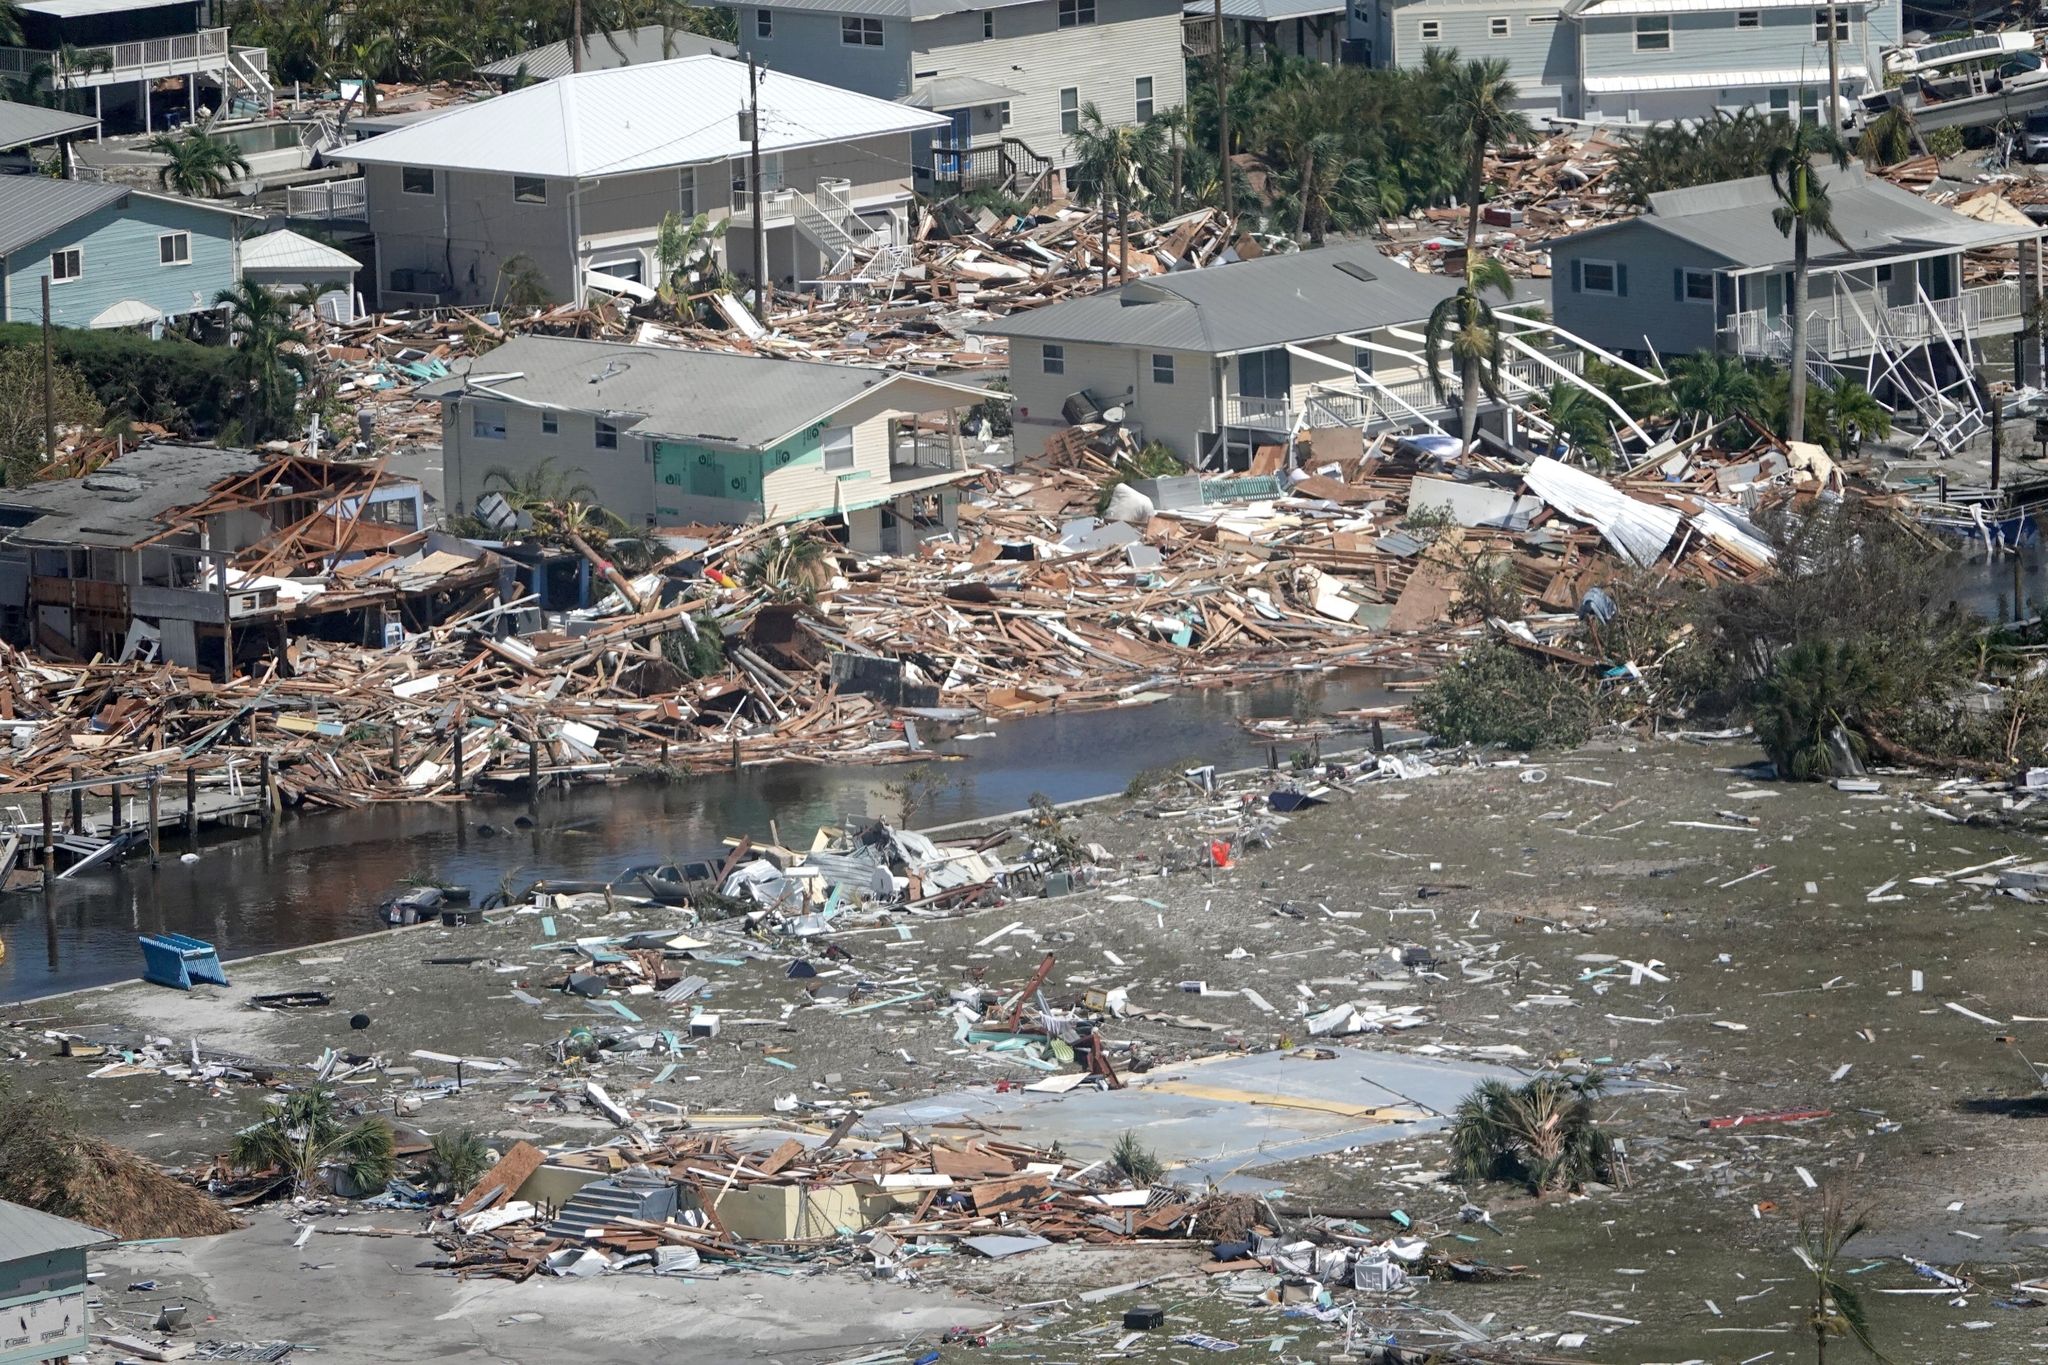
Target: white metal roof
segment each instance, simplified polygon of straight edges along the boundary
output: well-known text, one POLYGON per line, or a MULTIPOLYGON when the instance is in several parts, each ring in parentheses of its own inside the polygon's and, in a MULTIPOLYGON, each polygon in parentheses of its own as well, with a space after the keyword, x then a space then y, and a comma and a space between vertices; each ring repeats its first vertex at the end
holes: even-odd
POLYGON ((339 250, 289 230, 277 230, 244 241, 242 248, 242 263, 244 271, 287 271, 298 273, 330 272, 341 278, 350 278, 360 266, 354 258, 339 250))
MULTIPOLYGON (((1819 68, 1789 68, 1724 72, 1648 74, 1586 78, 1582 84, 1589 93, 1773 86, 1825 85, 1828 73, 1824 65, 1819 68)), ((1845 83, 1869 80, 1867 67, 1846 65, 1840 68, 1840 79, 1845 83)))
MULTIPOLYGON (((1561 11, 1569 16, 1583 18, 1709 12, 1725 12, 1783 8, 1813 8, 1813 0, 1568 0, 1561 11)), ((1869 7, 1877 0, 1839 0, 1842 9, 1851 11, 1869 7)))
POLYGON ((189 8, 193 7, 193 0, 23 0, 19 7, 26 11, 53 18, 66 19, 123 13, 139 10, 179 5, 189 8))
MULTIPOLYGON (((739 62, 708 55, 569 75, 473 104, 348 147, 337 153, 360 162, 581 179, 717 161, 745 153, 736 118, 747 100, 747 67, 739 62)), ((948 121, 919 109, 772 71, 761 76, 761 146, 771 152, 944 126, 948 121)))
POLYGON ((163 320, 164 314, 152 305, 135 299, 123 299, 103 310, 92 318, 89 324, 90 328, 101 329, 147 325, 163 320))

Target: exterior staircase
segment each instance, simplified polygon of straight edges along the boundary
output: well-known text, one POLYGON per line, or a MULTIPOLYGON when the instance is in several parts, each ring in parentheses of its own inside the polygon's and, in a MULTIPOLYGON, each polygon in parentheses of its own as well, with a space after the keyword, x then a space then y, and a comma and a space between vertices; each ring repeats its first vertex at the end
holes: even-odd
POLYGON ((581 1242, 590 1230, 626 1217, 660 1222, 669 1219, 677 1210, 677 1189, 666 1176, 643 1170, 627 1170, 616 1176, 585 1185, 565 1202, 553 1221, 543 1229, 548 1236, 581 1242))
POLYGON ((789 189, 795 226, 802 235, 822 252, 835 272, 845 269, 861 255, 878 251, 888 245, 882 235, 855 212, 851 202, 851 183, 843 180, 820 181, 816 195, 789 189))

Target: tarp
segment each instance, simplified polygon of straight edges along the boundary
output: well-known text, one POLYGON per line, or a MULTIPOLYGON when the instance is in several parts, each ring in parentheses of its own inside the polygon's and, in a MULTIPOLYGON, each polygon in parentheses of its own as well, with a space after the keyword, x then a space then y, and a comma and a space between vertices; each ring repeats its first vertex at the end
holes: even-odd
POLYGON ((1522 475, 1531 492, 1565 516, 1594 526, 1622 557, 1639 568, 1653 563, 1667 546, 1683 517, 1675 508, 1654 506, 1626 495, 1595 476, 1545 456, 1536 458, 1522 475))

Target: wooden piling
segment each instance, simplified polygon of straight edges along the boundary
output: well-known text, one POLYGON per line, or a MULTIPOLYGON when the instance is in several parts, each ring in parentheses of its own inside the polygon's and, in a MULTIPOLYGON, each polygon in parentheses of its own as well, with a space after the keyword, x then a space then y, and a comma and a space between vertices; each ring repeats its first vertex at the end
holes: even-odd
POLYGON ((156 866, 160 853, 160 780, 152 779, 148 786, 148 813, 150 854, 152 867, 156 866))
POLYGON ((259 755, 259 798, 265 823, 269 822, 272 816, 271 793, 271 778, 272 764, 271 755, 266 752, 259 755))
POLYGON ((528 762, 529 796, 532 802, 537 803, 541 789, 540 764, 540 745, 537 726, 529 733, 528 762))
POLYGON ((186 833, 190 839, 196 842, 198 828, 196 807, 197 785, 196 769, 188 767, 185 773, 185 811, 184 820, 186 833))
POLYGON ((464 783, 464 736, 465 722, 459 713, 456 718, 452 734, 452 756, 453 790, 458 793, 462 791, 464 783))
POLYGON ((54 804, 52 792, 46 788, 41 795, 42 839, 42 855, 46 878, 55 873, 54 804))
POLYGON ((74 764, 70 769, 70 775, 73 785, 70 792, 70 815, 71 833, 82 834, 84 830, 83 795, 83 787, 75 785, 82 780, 82 769, 74 764))

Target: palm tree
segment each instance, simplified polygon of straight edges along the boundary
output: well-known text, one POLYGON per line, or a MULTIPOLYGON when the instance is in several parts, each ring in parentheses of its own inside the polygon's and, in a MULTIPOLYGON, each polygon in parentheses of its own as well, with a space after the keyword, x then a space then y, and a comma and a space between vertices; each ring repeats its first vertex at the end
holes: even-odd
POLYGON ((1845 745, 1853 753, 1860 753, 1864 743, 1854 724, 1877 700, 1883 685, 1869 656, 1849 641, 1808 640, 1793 645, 1773 661, 1769 672, 1760 682, 1752 723, 1758 741, 1782 778, 1799 781, 1825 779, 1834 769, 1834 745, 1845 745))
POLYGON ((1724 353, 1703 350, 1672 361, 1672 398, 1680 412, 1718 422, 1740 414, 1759 418, 1765 409, 1766 392, 1754 368, 1740 359, 1724 353))
POLYGON ((1514 1088, 1499 1080, 1484 1081, 1460 1103, 1453 1116, 1450 1141, 1453 1168, 1458 1180, 1471 1185, 1489 1179, 1515 1179, 1539 1196, 1576 1190, 1589 1181, 1609 1178, 1613 1145, 1594 1117, 1593 1103, 1605 1087, 1601 1075, 1594 1073, 1584 1077, 1539 1075, 1514 1088))
POLYGON ((1468 276, 1476 255, 1481 201, 1484 190, 1484 158, 1489 147, 1530 140, 1534 135, 1529 118, 1515 107, 1517 87, 1505 77, 1509 66, 1503 58, 1473 60, 1449 72, 1441 81, 1443 103, 1436 116, 1439 130, 1466 158, 1467 227, 1465 245, 1468 276))
POLYGON ((1840 1265, 1847 1244, 1869 1229, 1866 1212, 1852 1208, 1841 1185, 1831 1182, 1822 1188, 1818 1204, 1801 1217, 1794 1252, 1809 1274, 1812 1299, 1807 1322, 1814 1336, 1816 1365, 1824 1365, 1828 1341, 1847 1336, 1872 1357, 1882 1363, 1886 1358, 1877 1348, 1858 1292, 1840 1265))
POLYGON ((533 516, 550 507, 596 500, 595 488, 581 477, 582 469, 557 469, 554 456, 543 459, 522 474, 516 474, 505 466, 495 466, 484 472, 483 487, 499 492, 514 512, 533 516))
POLYGON ((1652 193, 1761 175, 1767 171, 1771 150, 1784 143, 1789 133, 1788 121, 1748 108, 1732 114, 1720 110, 1703 120, 1656 125, 1631 137, 1619 153, 1607 181, 1628 204, 1646 206, 1652 193))
POLYGON ((1556 441, 1564 447, 1567 455, 1582 456, 1603 471, 1611 467, 1613 458, 1606 410, 1587 390, 1559 379, 1552 384, 1545 398, 1545 419, 1551 425, 1556 441))
POLYGON ((534 258, 524 253, 518 253, 505 259, 501 264, 494 293, 507 308, 528 308, 541 306, 548 301, 549 289, 547 280, 534 258))
POLYGON ((382 1117, 370 1117, 354 1123, 346 1122, 334 1092, 325 1086, 290 1094, 277 1111, 257 1124, 234 1135, 228 1153, 233 1168, 244 1173, 276 1170, 292 1179, 294 1197, 304 1197, 323 1182, 323 1170, 332 1167, 358 1190, 381 1191, 396 1171, 394 1134, 382 1117))
POLYGON ((341 65, 360 81, 363 113, 373 116, 377 111, 378 91, 377 78, 388 69, 393 57, 394 41, 389 32, 369 32, 350 41, 341 54, 341 65))
POLYGON ((434 1135, 430 1140, 430 1151, 424 1163, 425 1173, 434 1186, 451 1195, 459 1195, 472 1187, 491 1166, 491 1156, 485 1142, 471 1130, 450 1130, 434 1135))
POLYGON ((1150 124, 1136 127, 1107 125, 1092 101, 1081 108, 1074 144, 1076 159, 1074 174, 1083 194, 1093 200, 1105 217, 1102 280, 1107 287, 1109 267, 1109 216, 1113 209, 1119 232, 1119 278, 1129 278, 1128 206, 1133 193, 1148 196, 1162 157, 1162 132, 1150 124))
POLYGON ((240 393, 238 422, 241 442, 254 444, 290 435, 295 431, 298 402, 311 377, 311 361, 305 345, 292 326, 290 306, 282 296, 251 280, 217 293, 214 303, 225 308, 234 341, 234 360, 227 371, 240 393))
POLYGON ((1474 255, 1468 250, 1468 267, 1460 290, 1431 309, 1423 344, 1432 386, 1439 404, 1449 401, 1444 361, 1446 348, 1458 374, 1462 450, 1468 454, 1473 446, 1482 391, 1496 401, 1503 401, 1498 385, 1505 356, 1504 332, 1485 294, 1490 289, 1505 299, 1513 296, 1513 282, 1498 261, 1474 255))
POLYGON ((0 45, 9 46, 19 46, 25 41, 21 21, 21 10, 18 0, 0 0, 0 45))
POLYGON ((249 174, 250 165, 238 146, 211 131, 211 119, 196 122, 182 134, 161 133, 154 136, 145 144, 147 149, 169 159, 158 171, 159 185, 189 198, 214 198, 230 189, 238 177, 249 174))
POLYGON ((1329 231, 1352 233, 1371 227, 1381 219, 1384 191, 1365 161, 1346 158, 1340 136, 1325 132, 1308 141, 1301 164, 1283 172, 1279 178, 1281 192, 1275 207, 1292 222, 1295 237, 1305 237, 1311 246, 1322 246, 1329 231))
POLYGON ((1767 171, 1780 203, 1773 211, 1773 224, 1794 242, 1790 379, 1785 437, 1791 440, 1803 440, 1807 384, 1809 237, 1814 230, 1823 233, 1847 250, 1849 245, 1833 222, 1831 201, 1815 159, 1825 156, 1841 168, 1848 166, 1848 152, 1838 133, 1830 127, 1802 121, 1792 126, 1786 142, 1771 150, 1767 171))
POLYGON ((1822 386, 1811 395, 1816 442, 1831 455, 1839 457, 1856 453, 1867 436, 1882 439, 1892 434, 1892 414, 1859 383, 1846 374, 1822 386))

